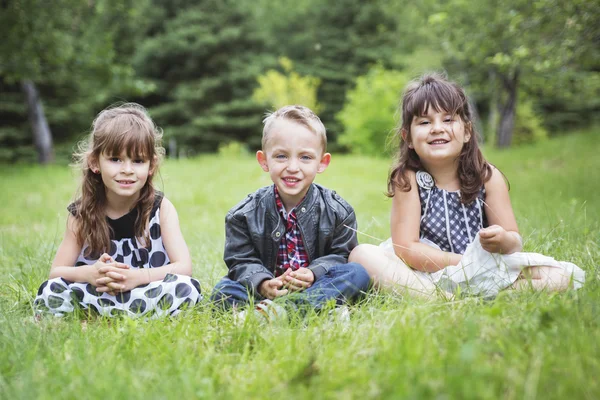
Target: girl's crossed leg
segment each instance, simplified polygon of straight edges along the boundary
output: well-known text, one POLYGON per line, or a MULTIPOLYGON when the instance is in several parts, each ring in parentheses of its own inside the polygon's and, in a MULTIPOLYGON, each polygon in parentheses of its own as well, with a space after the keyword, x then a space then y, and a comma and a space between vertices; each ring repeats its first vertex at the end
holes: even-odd
POLYGON ((429 299, 434 298, 439 294, 450 294, 439 290, 433 282, 425 277, 420 276, 411 268, 406 265, 401 259, 391 252, 374 245, 368 244, 361 244, 352 251, 349 257, 349 262, 355 262, 360 264, 365 268, 372 279, 375 287, 390 292, 396 292, 429 299))

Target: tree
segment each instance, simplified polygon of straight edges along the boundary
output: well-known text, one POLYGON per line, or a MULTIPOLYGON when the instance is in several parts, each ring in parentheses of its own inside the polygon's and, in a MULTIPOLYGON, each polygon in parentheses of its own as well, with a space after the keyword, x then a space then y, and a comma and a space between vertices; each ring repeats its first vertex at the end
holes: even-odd
MULTIPOLYGON (((52 160, 53 131, 61 139, 68 138, 88 127, 99 103, 103 105, 111 92, 130 93, 144 92, 143 86, 133 78, 133 70, 123 62, 125 57, 117 57, 117 51, 125 43, 136 40, 134 35, 123 39, 117 35, 123 30, 139 24, 139 16, 132 0, 99 0, 92 2, 84 0, 59 0, 50 2, 38 0, 7 0, 0 5, 0 25, 3 39, 0 43, 0 85, 7 99, 0 103, 0 142, 14 149, 25 148, 30 141, 24 135, 24 120, 28 119, 37 149, 39 162, 46 163, 52 160), (19 107, 14 101, 23 103, 27 107, 19 107), (113 22, 117 17, 121 20, 118 26, 113 22)), ((19 154, 5 154, 2 158, 15 159, 19 154)), ((142 7, 143 2, 135 2, 136 7, 142 7)))
POLYGON ((144 98, 144 103, 150 106, 152 115, 163 129, 167 138, 176 138, 180 145, 199 151, 214 151, 220 143, 235 140, 247 142, 258 147, 261 116, 265 110, 252 99, 252 93, 257 84, 256 77, 262 73, 266 67, 274 64, 274 58, 264 54, 264 44, 250 15, 241 11, 236 2, 231 0, 182 1, 173 2, 156 0, 154 4, 155 14, 147 32, 148 38, 139 47, 135 57, 135 68, 140 75, 154 83, 157 89, 152 95, 144 98))
POLYGON ((269 50, 279 56, 285 56, 293 61, 295 69, 300 75, 316 77, 321 82, 318 92, 318 100, 322 107, 320 115, 328 130, 328 139, 333 143, 342 130, 342 126, 335 116, 343 107, 346 97, 346 91, 352 88, 357 77, 366 73, 371 66, 380 63, 386 67, 397 66, 400 61, 397 57, 400 49, 414 45, 398 35, 397 15, 388 11, 389 1, 378 0, 367 2, 356 0, 342 0, 334 2, 326 2, 315 0, 284 0, 276 2, 265 0, 257 0, 252 10, 263 25, 263 31, 269 50))
POLYGON ((487 1, 474 3, 463 0, 456 0, 446 3, 441 11, 430 16, 430 27, 435 30, 448 57, 459 61, 463 68, 487 69, 497 77, 498 86, 499 123, 496 138, 498 147, 510 146, 514 127, 518 93, 523 83, 540 76, 550 80, 569 71, 578 70, 582 59, 589 58, 586 49, 598 54, 598 50, 591 50, 598 37, 586 31, 588 38, 584 44, 575 39, 597 15, 598 7, 596 2, 585 0, 570 2, 561 2, 550 0, 540 0, 533 2, 526 0, 510 0, 501 2, 487 1))

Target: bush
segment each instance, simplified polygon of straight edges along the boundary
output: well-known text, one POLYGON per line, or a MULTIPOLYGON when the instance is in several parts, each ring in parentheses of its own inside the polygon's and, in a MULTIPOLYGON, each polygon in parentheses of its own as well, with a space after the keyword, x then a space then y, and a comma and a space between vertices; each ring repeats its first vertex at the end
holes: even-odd
POLYGON ((345 146, 353 153, 377 156, 386 155, 386 140, 396 124, 397 107, 401 98, 401 92, 410 79, 403 73, 398 71, 384 69, 380 64, 369 70, 366 75, 357 78, 355 88, 347 92, 345 107, 335 116, 343 124, 344 132, 339 136, 338 143, 345 146))
POLYGON ((253 99, 258 102, 266 104, 277 109, 286 105, 294 104, 301 105, 309 108, 314 112, 318 114, 322 108, 317 101, 317 91, 320 84, 320 79, 310 76, 302 76, 293 71, 293 65, 292 61, 284 57, 280 57, 279 62, 285 73, 270 69, 264 74, 258 77, 259 87, 254 90, 253 95, 253 99))
POLYGON ((532 100, 520 98, 517 104, 516 116, 512 144, 516 146, 518 145, 535 143, 544 140, 548 137, 548 133, 542 124, 541 118, 535 112, 532 100))

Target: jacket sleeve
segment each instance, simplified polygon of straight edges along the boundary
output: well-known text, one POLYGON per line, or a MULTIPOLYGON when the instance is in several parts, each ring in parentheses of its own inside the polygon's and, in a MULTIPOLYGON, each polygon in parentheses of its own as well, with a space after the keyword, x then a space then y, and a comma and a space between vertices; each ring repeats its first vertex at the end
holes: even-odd
POLYGON ((225 226, 226 236, 224 252, 224 260, 229 270, 228 275, 229 279, 237 281, 246 287, 253 293, 257 293, 259 284, 265 280, 274 278, 274 274, 264 266, 258 255, 252 240, 245 218, 241 218, 232 212, 227 214, 225 226))
POLYGON ((336 221, 336 225, 329 254, 315 259, 308 267, 313 273, 316 280, 326 274, 332 266, 347 263, 349 255, 353 248, 357 246, 358 242, 355 230, 357 227, 356 217, 353 209, 351 207, 345 219, 336 221))

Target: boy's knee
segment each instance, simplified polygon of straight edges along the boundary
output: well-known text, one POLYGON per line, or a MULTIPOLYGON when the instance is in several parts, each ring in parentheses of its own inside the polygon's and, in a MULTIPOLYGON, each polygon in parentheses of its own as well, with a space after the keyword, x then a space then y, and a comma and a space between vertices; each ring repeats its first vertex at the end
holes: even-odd
POLYGON ((360 264, 356 262, 349 262, 346 266, 352 275, 354 280, 357 284, 357 286, 363 290, 365 290, 369 287, 370 283, 370 277, 368 273, 364 267, 360 264))

